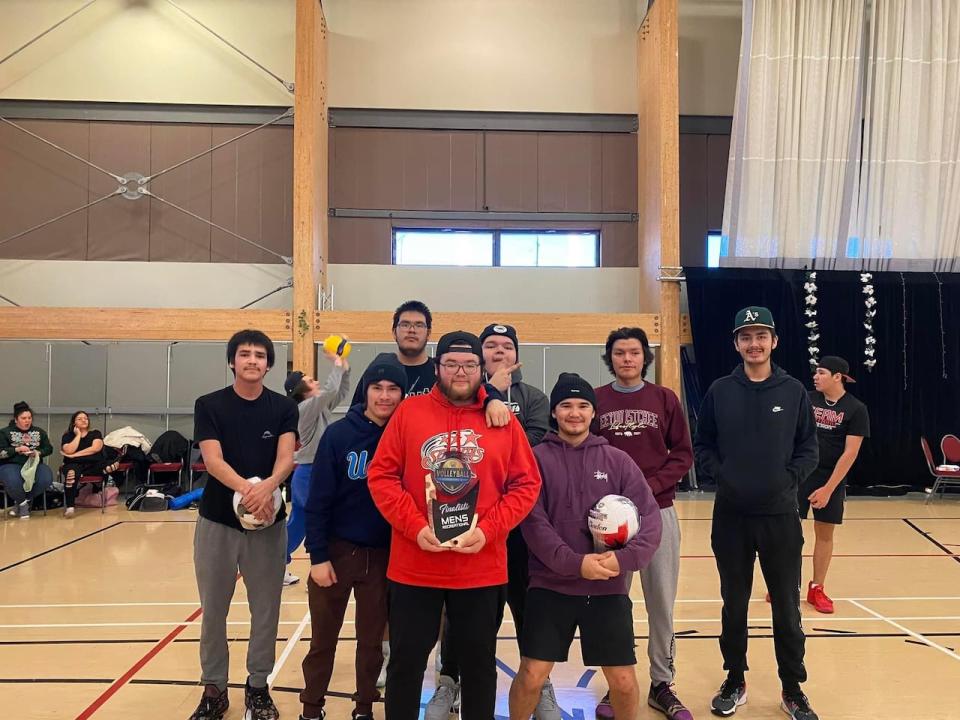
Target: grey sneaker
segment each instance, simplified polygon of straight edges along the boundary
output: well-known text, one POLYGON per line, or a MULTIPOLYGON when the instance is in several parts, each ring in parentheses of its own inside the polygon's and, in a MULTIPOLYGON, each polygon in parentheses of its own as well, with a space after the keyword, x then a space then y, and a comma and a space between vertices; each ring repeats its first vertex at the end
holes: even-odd
POLYGON ((29 500, 26 500, 17 506, 18 515, 20 519, 29 519, 30 515, 30 504, 29 500))
POLYGON ((818 716, 810 706, 807 697, 801 692, 782 692, 781 709, 786 713, 794 720, 819 720, 818 716))
POLYGON ((425 708, 424 720, 448 720, 449 716, 453 710, 459 695, 459 684, 449 677, 441 675, 437 689, 425 708))
POLYGON ((534 712, 534 716, 535 720, 561 720, 562 717, 552 684, 548 677, 541 690, 540 698, 534 712))
POLYGON ((746 703, 747 699, 747 695, 745 682, 734 682, 727 678, 722 684, 719 691, 713 698, 711 702, 711 712, 715 715, 724 717, 733 715, 737 711, 738 707, 746 703))

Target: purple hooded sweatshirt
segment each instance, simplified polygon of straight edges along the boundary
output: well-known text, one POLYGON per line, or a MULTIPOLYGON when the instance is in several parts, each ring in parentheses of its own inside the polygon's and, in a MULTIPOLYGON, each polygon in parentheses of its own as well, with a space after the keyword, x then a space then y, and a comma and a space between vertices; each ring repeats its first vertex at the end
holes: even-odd
POLYGON ((550 431, 533 450, 541 470, 542 484, 539 500, 520 527, 529 549, 529 588, 545 588, 569 596, 627 595, 629 573, 646 567, 659 545, 661 537, 660 510, 640 469, 626 453, 608 444, 607 440, 591 433, 583 443, 575 447, 568 444, 555 433, 550 431), (579 573, 584 555, 595 552, 587 522, 588 512, 599 499, 608 494, 622 495, 634 501, 640 516, 640 531, 622 549, 614 550, 622 573, 616 577, 605 580, 586 580, 579 573))

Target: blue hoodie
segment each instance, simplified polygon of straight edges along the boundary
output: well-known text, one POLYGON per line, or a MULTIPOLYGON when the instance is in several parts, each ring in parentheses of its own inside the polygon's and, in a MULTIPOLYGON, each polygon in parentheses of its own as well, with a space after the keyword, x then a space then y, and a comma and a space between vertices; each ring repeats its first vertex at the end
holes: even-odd
POLYGON ((376 508, 367 486, 367 466, 372 460, 384 429, 364 416, 362 405, 353 405, 344 418, 331 424, 321 437, 312 468, 309 496, 305 507, 306 527, 305 545, 313 565, 329 561, 328 543, 333 539, 345 540, 361 547, 388 548, 390 541, 390 527, 376 508))
POLYGON ((529 550, 529 587, 546 589, 568 595, 578 596, 628 594, 629 573, 646 567, 660 544, 662 526, 659 508, 640 469, 626 453, 610 445, 605 438, 591 434, 577 447, 569 445, 554 432, 549 432, 533 450, 541 471, 542 481, 541 491, 536 505, 520 526, 529 550), (621 570, 619 576, 606 580, 587 580, 582 577, 580 571, 584 555, 595 552, 587 521, 589 511, 599 499, 608 494, 622 495, 634 501, 640 517, 640 531, 622 548, 614 551, 621 570))

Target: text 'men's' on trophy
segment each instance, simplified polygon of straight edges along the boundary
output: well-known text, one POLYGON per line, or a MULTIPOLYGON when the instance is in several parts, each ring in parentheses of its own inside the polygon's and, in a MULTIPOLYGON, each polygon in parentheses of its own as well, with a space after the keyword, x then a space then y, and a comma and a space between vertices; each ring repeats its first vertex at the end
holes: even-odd
MULTIPOLYGON (((460 430, 452 449, 449 436, 445 433, 433 437, 424 444, 421 454, 423 467, 429 471, 425 476, 426 503, 430 528, 443 546, 450 547, 457 546, 461 538, 476 526, 477 520, 478 478, 470 466, 482 459, 483 451, 476 442, 481 437, 472 430, 460 430)), ((459 431, 452 431, 449 435, 455 436, 459 431)))

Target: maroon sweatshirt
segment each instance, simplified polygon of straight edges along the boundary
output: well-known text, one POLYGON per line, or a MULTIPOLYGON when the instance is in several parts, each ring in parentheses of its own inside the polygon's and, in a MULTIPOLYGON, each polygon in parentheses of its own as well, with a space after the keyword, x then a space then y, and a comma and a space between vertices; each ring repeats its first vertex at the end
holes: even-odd
POLYGON ((596 388, 597 414, 592 430, 609 441, 611 445, 626 452, 640 468, 660 508, 667 508, 673 504, 677 485, 693 464, 693 455, 689 428, 678 398, 670 389, 647 382, 641 389, 627 393, 616 390, 612 383, 596 388))

